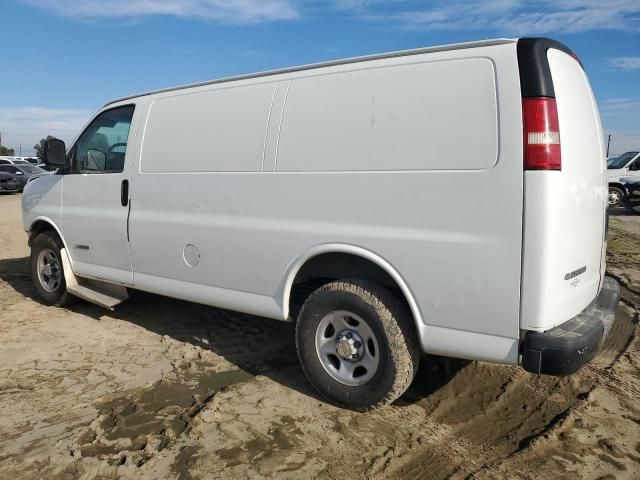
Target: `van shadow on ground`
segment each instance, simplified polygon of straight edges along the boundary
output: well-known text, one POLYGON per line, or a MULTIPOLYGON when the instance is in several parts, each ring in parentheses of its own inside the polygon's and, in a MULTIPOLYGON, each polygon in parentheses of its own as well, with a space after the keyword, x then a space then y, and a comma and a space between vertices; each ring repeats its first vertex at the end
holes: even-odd
MULTIPOLYGON (((166 335, 176 340, 189 343, 214 352, 238 367, 253 375, 263 375, 288 388, 292 388, 303 394, 317 398, 317 394, 308 383, 299 365, 295 349, 293 324, 252 316, 141 292, 133 291, 131 298, 111 312, 83 301, 79 301, 67 307, 71 311, 88 316, 97 320, 106 315, 113 318, 129 322, 162 336, 166 335)), ((422 359, 417 377, 408 391, 396 404, 405 405, 416 402, 435 392, 445 385, 470 362, 427 355, 422 359)), ((40 302, 30 278, 28 257, 0 260, 0 279, 7 283, 18 293, 35 301, 40 302)))

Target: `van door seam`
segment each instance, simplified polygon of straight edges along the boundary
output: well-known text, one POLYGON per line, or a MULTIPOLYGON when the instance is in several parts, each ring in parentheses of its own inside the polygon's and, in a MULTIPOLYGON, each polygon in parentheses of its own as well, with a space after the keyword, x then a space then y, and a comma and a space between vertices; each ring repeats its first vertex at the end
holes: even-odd
POLYGON ((261 172, 264 172, 264 163, 266 154, 266 150, 268 139, 271 115, 275 97, 278 89, 279 83, 276 83, 273 92, 269 109, 266 123, 263 147, 261 166, 261 172))
POLYGON ((273 171, 275 172, 277 169, 277 165, 279 146, 281 131, 286 104, 290 87, 292 82, 288 81, 286 90, 284 96, 283 102, 278 129, 277 139, 276 142, 275 155, 273 171))
POLYGON ((132 285, 134 284, 133 261, 130 240, 130 226, 131 200, 133 165, 140 150, 138 141, 140 125, 141 120, 144 115, 145 108, 138 103, 134 107, 134 117, 130 126, 129 137, 134 136, 131 143, 131 138, 126 139, 128 143, 132 144, 132 148, 127 148, 127 152, 125 152, 125 162, 128 152, 129 156, 128 174, 125 172, 123 181, 126 180, 130 183, 127 190, 127 204, 126 227, 127 248, 128 252, 130 272, 130 281, 132 285), (135 117, 135 125, 133 120, 135 117))

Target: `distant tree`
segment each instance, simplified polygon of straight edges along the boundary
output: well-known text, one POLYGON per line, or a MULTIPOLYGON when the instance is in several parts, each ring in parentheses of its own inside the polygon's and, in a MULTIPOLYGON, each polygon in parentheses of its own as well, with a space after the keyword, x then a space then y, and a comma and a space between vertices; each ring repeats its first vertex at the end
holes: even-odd
POLYGON ((15 150, 12 148, 10 148, 0 145, 0 156, 14 156, 15 154, 15 150))
POLYGON ((40 140, 34 147, 36 154, 39 159, 43 160, 44 156, 44 150, 45 142, 48 140, 55 138, 54 136, 48 135, 47 137, 40 140))

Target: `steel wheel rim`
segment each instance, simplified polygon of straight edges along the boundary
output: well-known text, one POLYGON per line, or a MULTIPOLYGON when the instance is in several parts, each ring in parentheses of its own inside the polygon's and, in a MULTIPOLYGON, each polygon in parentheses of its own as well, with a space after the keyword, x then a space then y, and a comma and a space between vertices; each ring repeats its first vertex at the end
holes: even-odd
POLYGON ((61 281, 61 269, 59 260, 57 255, 52 249, 43 249, 39 254, 37 260, 37 268, 38 278, 43 289, 51 294, 59 288, 61 281))
POLYGON ((358 386, 366 384, 374 376, 378 369, 380 361, 380 353, 379 344, 373 331, 370 327, 360 316, 345 310, 336 310, 330 312, 321 319, 316 330, 315 339, 316 353, 323 368, 333 379, 342 384, 352 386, 358 386), (353 354, 349 359, 345 356, 349 351, 353 354))
POLYGON ((619 192, 614 191, 610 191, 609 194, 609 205, 611 206, 615 206, 620 204, 621 202, 621 196, 619 192))

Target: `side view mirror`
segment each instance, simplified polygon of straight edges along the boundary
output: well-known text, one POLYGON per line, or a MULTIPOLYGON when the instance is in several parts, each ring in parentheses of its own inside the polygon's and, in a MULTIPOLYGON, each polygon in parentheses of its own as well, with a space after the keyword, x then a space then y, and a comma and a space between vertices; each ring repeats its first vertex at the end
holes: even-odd
POLYGON ((49 166, 56 167, 64 167, 66 159, 66 147, 64 141, 54 138, 48 140, 45 142, 43 159, 45 164, 49 166))

